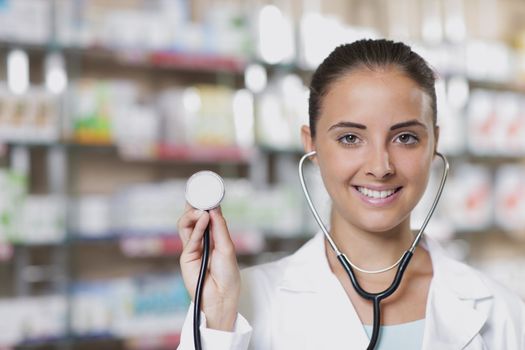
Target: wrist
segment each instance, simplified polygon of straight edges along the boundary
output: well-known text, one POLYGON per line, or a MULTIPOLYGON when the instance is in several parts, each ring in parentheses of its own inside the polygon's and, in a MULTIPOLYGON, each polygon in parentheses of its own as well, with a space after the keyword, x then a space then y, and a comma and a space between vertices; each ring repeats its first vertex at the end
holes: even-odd
POLYGON ((230 306, 226 305, 222 305, 219 307, 205 308, 204 312, 206 316, 207 328, 213 329, 217 330, 230 332, 234 330, 235 323, 237 316, 237 307, 230 306))

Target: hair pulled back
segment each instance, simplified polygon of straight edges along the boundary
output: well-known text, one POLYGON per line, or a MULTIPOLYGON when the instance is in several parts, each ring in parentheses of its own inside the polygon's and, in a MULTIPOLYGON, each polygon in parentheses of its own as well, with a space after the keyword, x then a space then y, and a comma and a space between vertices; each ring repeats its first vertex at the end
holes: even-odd
POLYGON ((423 58, 416 53, 406 44, 384 39, 365 39, 338 46, 326 57, 313 74, 310 86, 309 107, 309 117, 311 136, 315 138, 316 130, 316 124, 321 111, 323 98, 333 83, 355 69, 364 68, 372 70, 391 67, 396 68, 403 72, 416 83, 430 98, 432 117, 435 126, 437 121, 437 108, 435 86, 435 76, 434 72, 423 58))

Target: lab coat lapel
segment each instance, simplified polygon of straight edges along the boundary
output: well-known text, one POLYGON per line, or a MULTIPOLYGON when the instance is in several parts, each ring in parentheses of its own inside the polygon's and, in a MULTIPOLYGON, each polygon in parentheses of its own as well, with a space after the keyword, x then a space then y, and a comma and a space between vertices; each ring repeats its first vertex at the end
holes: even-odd
POLYGON ((275 349, 285 349, 289 350, 298 349, 304 350, 311 349, 365 349, 368 344, 368 338, 354 308, 341 285, 330 269, 326 257, 324 247, 324 236, 318 234, 310 243, 289 258, 290 260, 278 289, 276 322, 273 331, 280 335, 273 338, 280 343, 275 345, 275 349))
POLYGON ((428 307, 430 312, 427 312, 426 321, 426 327, 423 344, 423 349, 465 349, 477 335, 487 319, 487 315, 473 308, 474 301, 470 300, 462 300, 445 287, 440 290, 434 290, 432 296, 429 301, 428 307))
POLYGON ((482 349, 481 339, 478 335, 488 317, 487 308, 479 309, 475 308, 477 302, 482 299, 488 301, 493 297, 481 279, 471 271, 467 271, 468 267, 447 257, 437 243, 426 238, 433 264, 434 275, 427 304, 426 321, 426 326, 423 343, 423 349, 482 349))

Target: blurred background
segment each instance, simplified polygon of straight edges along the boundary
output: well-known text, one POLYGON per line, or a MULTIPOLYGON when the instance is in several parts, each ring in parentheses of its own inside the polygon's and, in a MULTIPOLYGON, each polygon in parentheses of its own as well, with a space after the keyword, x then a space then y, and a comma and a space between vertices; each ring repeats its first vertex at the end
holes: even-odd
MULTIPOLYGON (((300 153, 299 126, 307 123, 307 87, 313 70, 336 45, 362 38, 384 37, 406 41, 438 71, 438 122, 441 127, 440 150, 450 157, 452 172, 442 201, 426 232, 443 243, 450 254, 484 271, 525 298, 525 2, 518 0, 306 0, 244 1, 198 0, 0 0, 0 349, 174 349, 178 343, 180 330, 189 302, 179 274, 178 257, 182 248, 175 225, 184 207, 185 180, 197 170, 210 169, 226 178, 226 197, 222 205, 243 266, 270 261, 294 251, 317 231, 301 194, 296 168, 300 153)), ((413 215, 414 227, 419 227, 434 195, 441 169, 438 163, 427 193, 413 215)), ((307 170, 308 180, 321 211, 326 214, 330 206, 315 167, 307 170)))

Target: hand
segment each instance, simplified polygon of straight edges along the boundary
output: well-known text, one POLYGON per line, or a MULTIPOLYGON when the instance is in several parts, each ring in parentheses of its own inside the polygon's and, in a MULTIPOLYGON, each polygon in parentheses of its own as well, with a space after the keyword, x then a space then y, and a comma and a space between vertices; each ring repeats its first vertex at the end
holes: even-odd
POLYGON ((180 265, 184 282, 193 302, 195 302, 195 292, 200 270, 203 253, 203 238, 206 227, 210 222, 210 249, 209 260, 202 293, 201 306, 207 320, 207 327, 215 329, 229 331, 233 330, 238 308, 240 291, 240 273, 236 258, 234 245, 232 241, 225 220, 219 207, 208 212, 195 209, 186 203, 185 212, 178 222, 178 229, 183 245, 183 250, 180 257, 180 265))

